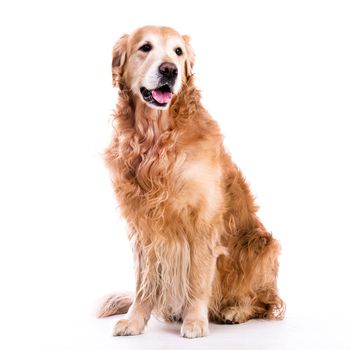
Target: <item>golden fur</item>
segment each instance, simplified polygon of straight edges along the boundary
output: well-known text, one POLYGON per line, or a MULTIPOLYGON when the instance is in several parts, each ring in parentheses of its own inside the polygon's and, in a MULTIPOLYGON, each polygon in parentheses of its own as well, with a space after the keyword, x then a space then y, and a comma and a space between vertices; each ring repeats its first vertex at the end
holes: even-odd
POLYGON ((147 26, 138 30, 131 35, 124 35, 113 48, 113 83, 119 87, 119 100, 114 117, 115 131, 112 141, 105 154, 106 162, 111 172, 115 191, 123 217, 128 221, 135 259, 136 289, 135 296, 121 295, 110 296, 98 311, 101 317, 128 311, 127 317, 117 323, 114 335, 132 335, 142 333, 152 311, 166 320, 183 320, 181 335, 191 338, 206 335, 208 331, 208 316, 211 321, 225 323, 242 323, 252 318, 281 319, 284 314, 284 304, 278 294, 276 283, 278 267, 279 244, 265 228, 256 215, 257 207, 242 174, 223 147, 222 136, 218 126, 201 104, 199 91, 195 88, 192 72, 194 55, 187 36, 181 36, 171 28, 147 26), (181 68, 181 86, 167 109, 157 109, 147 105, 137 92, 139 82, 153 63, 151 55, 147 58, 136 50, 144 37, 151 34, 160 43, 176 40, 181 43, 184 52, 181 58, 165 53, 166 58, 181 68))

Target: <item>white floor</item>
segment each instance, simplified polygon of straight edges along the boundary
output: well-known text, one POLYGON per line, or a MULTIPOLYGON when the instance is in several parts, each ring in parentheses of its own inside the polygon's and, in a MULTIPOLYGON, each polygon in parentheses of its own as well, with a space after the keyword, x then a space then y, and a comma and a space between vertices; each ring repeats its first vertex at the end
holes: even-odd
POLYGON ((285 349, 350 349, 350 344, 349 340, 346 342, 338 337, 337 328, 331 328, 329 324, 291 317, 283 321, 272 321, 252 320, 244 324, 238 325, 219 325, 211 324, 210 328, 211 334, 205 338, 191 340, 182 338, 179 334, 180 324, 168 324, 152 319, 144 335, 133 337, 127 337, 107 339, 102 339, 102 337, 107 338, 115 320, 102 320, 95 331, 97 343, 91 344, 91 349, 99 349, 98 342, 100 342, 101 348, 106 349, 118 348, 127 349, 176 349, 180 348, 189 349, 238 349, 242 350, 249 349, 274 349, 278 350, 285 349))
POLYGON ((337 349, 350 349, 350 341, 347 332, 346 322, 327 322, 310 319, 300 316, 289 316, 283 321, 272 321, 252 320, 242 325, 210 325, 210 333, 208 337, 189 340, 179 336, 180 324, 169 324, 151 318, 145 333, 139 336, 127 337, 112 337, 111 332, 114 324, 118 317, 112 317, 104 319, 97 319, 92 315, 77 317, 73 315, 59 316, 53 315, 49 318, 42 319, 39 324, 32 324, 29 318, 17 317, 17 332, 11 334, 4 332, 2 339, 7 336, 6 347, 0 346, 4 350, 21 349, 52 350, 59 349, 104 350, 113 349, 134 350, 179 349, 234 349, 241 350, 260 349, 274 349, 278 350, 289 349, 318 349, 325 349, 330 350, 337 349))

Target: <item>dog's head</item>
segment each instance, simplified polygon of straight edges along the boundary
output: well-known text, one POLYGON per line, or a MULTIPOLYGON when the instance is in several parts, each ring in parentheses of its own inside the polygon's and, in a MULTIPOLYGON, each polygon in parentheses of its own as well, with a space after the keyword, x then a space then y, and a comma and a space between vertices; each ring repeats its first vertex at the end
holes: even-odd
POLYGON ((114 86, 119 81, 123 81, 127 89, 143 102, 154 108, 161 109, 166 109, 169 105, 173 96, 180 91, 182 86, 192 74, 192 69, 194 62, 194 56, 193 51, 190 45, 188 36, 182 36, 171 28, 165 27, 146 26, 137 30, 131 35, 123 35, 115 45, 113 49, 112 71, 114 86))

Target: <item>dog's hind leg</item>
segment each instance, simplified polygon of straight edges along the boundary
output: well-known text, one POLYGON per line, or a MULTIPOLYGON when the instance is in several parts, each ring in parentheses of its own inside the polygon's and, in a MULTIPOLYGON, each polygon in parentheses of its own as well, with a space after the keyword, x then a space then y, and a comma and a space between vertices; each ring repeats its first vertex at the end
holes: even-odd
POLYGON ((279 319, 283 318, 285 306, 278 294, 277 286, 278 258, 280 248, 278 242, 273 238, 271 234, 265 231, 261 228, 257 228, 246 233, 238 235, 233 238, 229 257, 222 257, 218 265, 222 280, 221 281, 220 311, 215 314, 213 318, 221 323, 243 323, 252 318, 279 319))

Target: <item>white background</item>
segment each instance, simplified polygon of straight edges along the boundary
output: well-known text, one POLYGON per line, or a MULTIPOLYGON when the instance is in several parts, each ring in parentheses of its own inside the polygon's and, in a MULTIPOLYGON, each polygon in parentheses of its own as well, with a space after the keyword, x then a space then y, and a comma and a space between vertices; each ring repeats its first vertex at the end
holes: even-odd
POLYGON ((349 303, 349 189, 350 45, 350 6, 348 1, 127 1, 7 1, 0 4, 0 235, 0 317, 1 349, 107 349, 210 348, 217 347, 235 349, 349 349, 348 328, 349 303), (219 123, 225 136, 225 142, 235 161, 243 170, 261 207, 260 217, 283 245, 279 282, 280 291, 287 304, 287 318, 281 322, 252 321, 240 326, 211 326, 210 338, 193 340, 180 339, 178 325, 169 325, 152 320, 144 335, 130 338, 112 338, 111 331, 116 318, 94 319, 95 301, 113 290, 133 290, 132 258, 123 222, 118 215, 108 173, 100 157, 111 136, 111 115, 116 99, 116 92, 111 85, 111 48, 121 35, 145 24, 169 25, 190 36, 197 56, 195 70, 204 105, 219 123))

